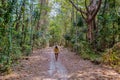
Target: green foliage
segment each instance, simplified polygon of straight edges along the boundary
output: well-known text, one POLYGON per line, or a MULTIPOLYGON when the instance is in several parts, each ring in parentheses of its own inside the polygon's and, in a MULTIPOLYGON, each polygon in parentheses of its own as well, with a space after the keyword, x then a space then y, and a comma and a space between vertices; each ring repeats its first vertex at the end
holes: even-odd
POLYGON ((21 47, 16 44, 13 44, 13 49, 11 55, 10 55, 14 63, 14 60, 16 60, 20 59, 22 55, 21 48, 21 47))
POLYGON ((31 48, 32 49, 30 45, 24 44, 22 46, 22 52, 26 52, 22 55, 28 56, 31 52, 31 48))
MULTIPOLYGON (((93 61, 100 58, 97 51, 103 51, 108 48, 112 47, 116 42, 120 41, 120 22, 119 7, 120 5, 119 0, 107 0, 106 7, 103 3, 98 14, 96 18, 96 31, 93 30, 94 36, 96 37, 94 41, 96 41, 95 46, 94 45, 95 50, 91 47, 92 45, 87 42, 86 35, 88 28, 80 13, 75 10, 71 5, 68 0, 54 0, 49 3, 49 9, 48 7, 48 3, 46 2, 47 3, 35 4, 40 1, 38 0, 34 0, 38 2, 35 2, 32 0, 5 0, 4 2, 0 1, 0 67, 1 71, 11 70, 10 69, 10 68, 15 61, 23 56, 28 56, 34 48, 41 48, 45 47, 49 44, 51 45, 60 44, 67 45, 72 48, 84 58, 89 59, 93 61), (48 13, 51 9, 51 11, 56 11, 56 15, 50 15, 48 18, 48 13), (56 5, 60 7, 59 8, 55 7, 56 5), (55 4, 57 4, 53 7, 51 7, 55 4), (55 9, 60 9, 58 10, 55 9)), ((117 43, 115 46, 108 51, 103 55, 103 62, 108 63, 110 63, 110 65, 119 65, 120 63, 118 63, 120 57, 118 48, 119 48, 117 43)), ((84 10, 85 10, 84 1, 75 0, 75 4, 82 8, 84 10)), ((89 4, 90 0, 86 3, 89 4)), ((105 0, 103 0, 104 3, 105 0)))
POLYGON ((97 41, 96 39, 98 46, 97 48, 101 51, 105 51, 104 50, 113 46, 115 42, 118 42, 119 40, 119 20, 118 22, 119 18, 119 17, 117 13, 118 13, 118 9, 117 7, 119 6, 115 0, 110 0, 110 1, 103 5, 100 12, 99 11, 99 15, 97 17, 99 23, 98 24, 98 35, 97 33, 98 37, 97 35, 97 41), (105 7, 105 5, 109 5, 109 7, 105 7))
POLYGON ((119 55, 120 51, 119 48, 120 50, 120 43, 118 43, 116 44, 111 48, 107 50, 106 51, 103 55, 103 62, 104 62, 111 65, 120 65, 119 61, 120 63, 120 53, 119 55))
POLYGON ((64 35, 65 40, 66 40, 70 41, 71 39, 71 37, 69 33, 68 33, 64 35))
POLYGON ((8 74, 12 65, 13 64, 19 59, 23 56, 27 56, 31 53, 33 45, 33 34, 35 34, 36 28, 36 24, 40 19, 41 8, 39 7, 43 7, 39 4, 35 5, 31 0, 7 0, 3 2, 0 1, 0 72, 8 71, 8 74))
POLYGON ((83 25, 83 21, 82 17, 79 17, 78 19, 77 26, 82 27, 83 25))
MULTIPOLYGON (((96 39, 95 37, 95 39, 96 43, 94 43, 95 45, 95 49, 92 48, 90 43, 89 45, 86 40, 86 34, 88 27, 84 26, 86 25, 84 21, 82 20, 81 15, 80 16, 78 12, 76 15, 76 11, 75 10, 71 10, 71 14, 72 13, 68 18, 73 19, 68 21, 71 23, 71 27, 69 26, 70 29, 67 30, 64 36, 65 40, 67 40, 68 44, 72 44, 72 48, 76 50, 73 51, 75 51, 80 54, 81 54, 82 57, 94 61, 94 60, 101 61, 100 55, 98 53, 103 51, 107 48, 109 48, 113 46, 114 44, 120 40, 120 36, 119 33, 120 35, 119 31, 120 33, 119 24, 119 17, 118 13, 119 11, 118 9, 119 5, 116 0, 111 0, 107 2, 106 5, 110 5, 105 7, 105 4, 102 4, 101 8, 97 16, 96 23, 96 29, 97 27, 96 31, 94 31, 96 39), (72 24, 74 23, 77 23, 77 25, 72 24), (77 19, 76 17, 77 16, 77 19)), ((78 5, 82 6, 82 8, 84 8, 86 7, 80 4, 83 2, 85 1, 78 1, 78 5)), ((77 3, 75 0, 74 3, 77 3)), ((114 55, 115 54, 111 55, 113 57, 114 55)), ((104 3, 105 0, 103 0, 104 3)), ((66 9, 64 8, 63 8, 64 10, 66 9)), ((118 57, 118 56, 119 55, 115 56, 118 57)), ((72 7, 71 9, 73 9, 72 7)), ((113 62, 115 62, 114 60, 113 62)))
POLYGON ((105 50, 107 51, 103 54, 102 59, 103 63, 108 64, 115 68, 120 72, 119 70, 120 64, 120 42, 116 43, 112 48, 105 50))
POLYGON ((38 49, 43 48, 45 48, 47 46, 47 42, 48 44, 51 36, 48 34, 44 34, 41 30, 41 33, 39 33, 39 38, 35 39, 34 43, 34 47, 38 49))
POLYGON ((100 59, 100 55, 95 53, 92 49, 90 45, 88 45, 90 44, 85 41, 81 41, 79 44, 78 48, 78 52, 79 52, 82 58, 87 59, 92 61, 96 61, 96 60, 100 59))

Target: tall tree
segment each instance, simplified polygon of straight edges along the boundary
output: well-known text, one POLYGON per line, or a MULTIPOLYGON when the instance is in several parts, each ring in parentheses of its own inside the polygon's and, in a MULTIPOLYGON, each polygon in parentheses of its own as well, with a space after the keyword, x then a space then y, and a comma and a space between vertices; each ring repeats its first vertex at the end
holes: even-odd
POLYGON ((86 36, 89 43, 91 43, 91 44, 95 42, 95 37, 96 33, 93 33, 97 30, 96 21, 96 16, 100 8, 102 1, 103 0, 90 0, 89 5, 87 5, 87 0, 85 0, 85 9, 87 10, 84 10, 77 6, 76 7, 75 3, 71 0, 68 1, 76 8, 76 10, 80 12, 88 27, 87 34, 87 36, 86 36))

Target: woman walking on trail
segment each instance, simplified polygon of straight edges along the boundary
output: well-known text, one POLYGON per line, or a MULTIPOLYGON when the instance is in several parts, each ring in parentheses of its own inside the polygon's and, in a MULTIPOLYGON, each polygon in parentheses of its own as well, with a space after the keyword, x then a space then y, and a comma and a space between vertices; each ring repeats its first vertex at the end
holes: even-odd
POLYGON ((58 46, 55 46, 54 51, 56 61, 57 61, 59 52, 59 50, 58 46))

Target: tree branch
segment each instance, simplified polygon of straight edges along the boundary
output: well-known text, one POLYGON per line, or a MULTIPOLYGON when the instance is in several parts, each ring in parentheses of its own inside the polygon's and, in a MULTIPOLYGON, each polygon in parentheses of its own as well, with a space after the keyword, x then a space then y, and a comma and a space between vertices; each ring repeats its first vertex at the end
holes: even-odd
POLYGON ((94 13, 93 14, 90 20, 92 20, 92 19, 96 17, 94 16, 96 16, 98 11, 99 11, 102 1, 103 0, 99 0, 98 6, 94 13))
POLYGON ((77 7, 74 3, 73 1, 69 0, 70 3, 74 6, 76 10, 82 13, 86 14, 86 12, 82 11, 82 9, 77 7))
POLYGON ((87 1, 86 3, 87 0, 85 0, 85 5, 87 13, 89 14, 89 10, 87 5, 87 1))
POLYGON ((81 14, 83 19, 87 22, 87 20, 83 14, 82 12, 81 14))

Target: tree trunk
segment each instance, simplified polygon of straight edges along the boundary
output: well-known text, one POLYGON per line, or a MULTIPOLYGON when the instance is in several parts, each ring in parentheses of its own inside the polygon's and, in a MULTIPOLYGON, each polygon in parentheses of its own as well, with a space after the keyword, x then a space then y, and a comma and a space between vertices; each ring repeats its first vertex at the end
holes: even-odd
POLYGON ((87 38, 88 42, 93 46, 90 46, 94 49, 98 48, 97 47, 97 41, 96 43, 97 36, 97 32, 98 32, 96 24, 95 20, 96 22, 95 17, 93 20, 87 23, 88 27, 87 38))
POLYGON ((88 23, 87 22, 88 27, 87 38, 88 41, 91 45, 93 41, 93 21, 92 21, 88 23))

